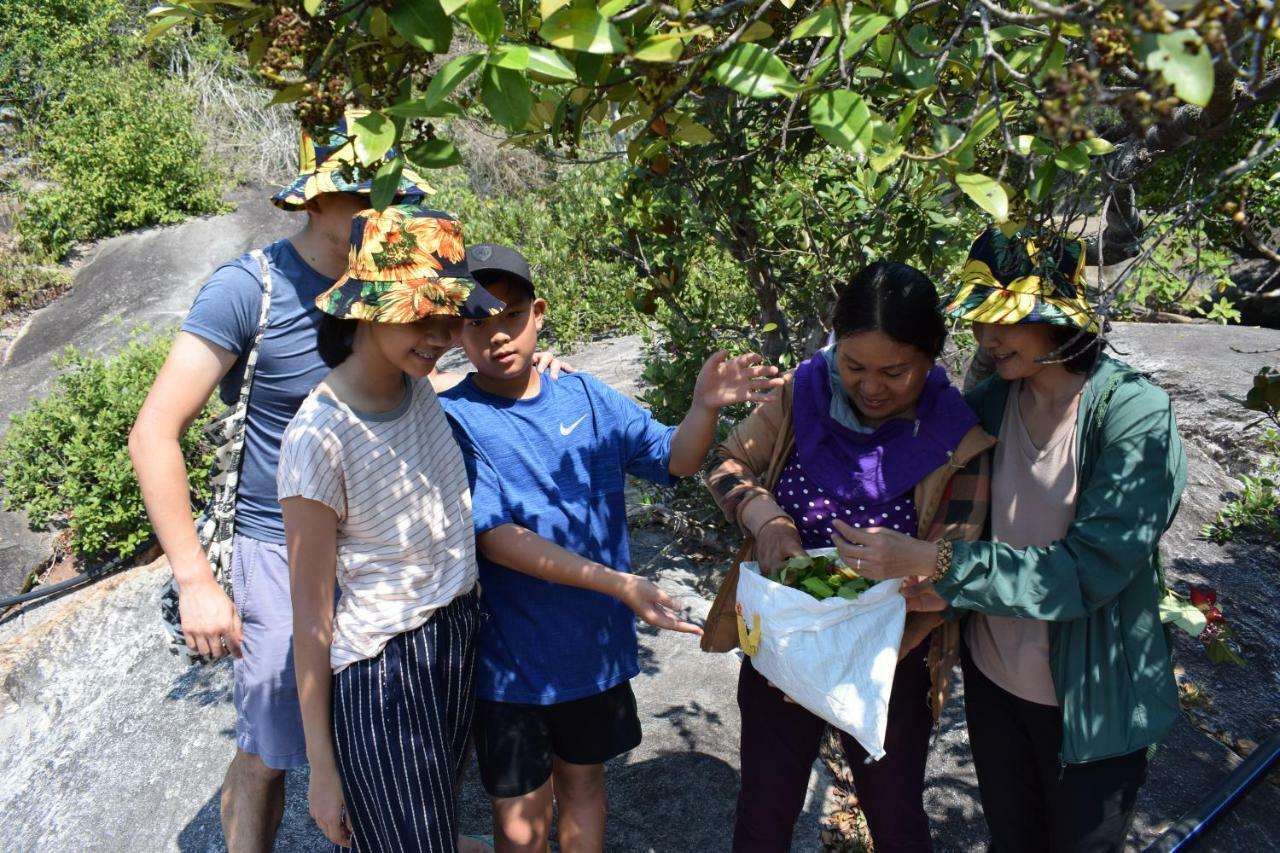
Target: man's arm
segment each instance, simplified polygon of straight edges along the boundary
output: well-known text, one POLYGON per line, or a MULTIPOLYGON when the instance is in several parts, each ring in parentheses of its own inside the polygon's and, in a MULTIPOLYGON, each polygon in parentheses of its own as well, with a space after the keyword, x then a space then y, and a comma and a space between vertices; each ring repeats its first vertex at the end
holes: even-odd
POLYGON ((618 599, 629 607, 645 622, 660 628, 701 635, 701 628, 673 616, 681 609, 678 603, 649 580, 615 570, 569 551, 519 525, 508 523, 499 525, 479 534, 476 539, 478 549, 489 560, 522 573, 548 581, 602 593, 618 599))
POLYGON ((179 439, 204 406, 215 387, 236 361, 235 354, 188 332, 180 332, 145 401, 129 436, 129 450, 150 520, 174 573, 179 589, 180 614, 187 645, 199 654, 220 657, 228 651, 240 657, 240 622, 234 606, 217 582, 200 546, 191 516, 189 478, 179 439))

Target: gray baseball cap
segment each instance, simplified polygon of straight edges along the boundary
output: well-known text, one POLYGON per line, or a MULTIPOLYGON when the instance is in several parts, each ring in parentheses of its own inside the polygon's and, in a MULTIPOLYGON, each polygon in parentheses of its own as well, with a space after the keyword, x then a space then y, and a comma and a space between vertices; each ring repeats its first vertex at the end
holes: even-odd
POLYGON ((466 263, 470 275, 483 285, 503 276, 508 277, 523 284, 532 298, 535 292, 531 271, 527 261, 517 250, 499 244, 483 243, 468 246, 466 250, 466 263))

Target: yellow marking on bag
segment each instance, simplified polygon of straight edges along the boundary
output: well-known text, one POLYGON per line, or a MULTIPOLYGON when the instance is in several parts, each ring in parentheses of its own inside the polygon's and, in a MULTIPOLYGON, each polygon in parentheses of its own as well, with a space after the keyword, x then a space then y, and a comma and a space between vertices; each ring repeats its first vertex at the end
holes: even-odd
POLYGON ((737 620, 739 640, 739 645, 743 652, 749 656, 753 656, 758 653, 759 649, 761 630, 761 619, 759 614, 753 614, 752 619, 752 628, 748 630, 741 606, 737 605, 737 620))

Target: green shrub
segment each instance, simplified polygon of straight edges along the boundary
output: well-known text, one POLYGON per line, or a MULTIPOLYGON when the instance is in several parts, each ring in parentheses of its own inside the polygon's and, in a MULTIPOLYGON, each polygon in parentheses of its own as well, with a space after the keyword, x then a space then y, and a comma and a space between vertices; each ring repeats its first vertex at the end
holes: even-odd
MULTIPOLYGON (((151 534, 127 447, 129 431, 170 346, 169 336, 150 342, 136 336, 123 350, 108 359, 92 357, 70 349, 56 360, 60 372, 50 397, 32 402, 23 412, 16 414, 0 448, 0 497, 6 510, 25 510, 30 524, 69 530, 73 549, 82 557, 95 558, 117 553, 130 553, 151 534)), ((207 472, 213 456, 200 431, 210 415, 207 408, 182 437, 181 443, 196 494, 202 502, 207 496, 207 472)))
POLYGON ((11 247, 0 246, 0 316, 13 312, 39 308, 70 287, 70 275, 38 251, 20 251, 11 247))
POLYGON ((41 246, 60 258, 74 241, 100 237, 143 226, 181 221, 188 215, 213 212, 222 208, 217 177, 209 170, 202 155, 203 142, 192 128, 190 99, 178 85, 137 63, 120 69, 99 68, 78 77, 61 101, 49 108, 50 122, 43 136, 40 160, 58 186, 31 195, 19 227, 24 239, 41 246))
POLYGON ((639 318, 625 294, 636 282, 635 269, 612 251, 618 240, 602 199, 612 190, 608 188, 616 170, 605 167, 582 167, 565 171, 549 186, 500 196, 478 198, 461 169, 428 176, 439 191, 430 201, 458 215, 464 226, 468 244, 487 242, 504 243, 518 248, 530 262, 538 292, 548 303, 547 332, 557 346, 569 348, 609 332, 626 333, 639 329, 639 318))

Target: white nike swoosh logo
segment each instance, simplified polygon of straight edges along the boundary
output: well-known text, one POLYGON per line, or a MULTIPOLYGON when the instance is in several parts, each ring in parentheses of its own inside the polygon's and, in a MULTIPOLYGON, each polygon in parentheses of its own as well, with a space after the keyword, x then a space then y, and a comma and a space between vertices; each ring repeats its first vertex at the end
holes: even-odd
POLYGON ((587 415, 584 415, 567 427, 562 424, 559 426, 561 436, 568 436, 586 419, 587 415))

